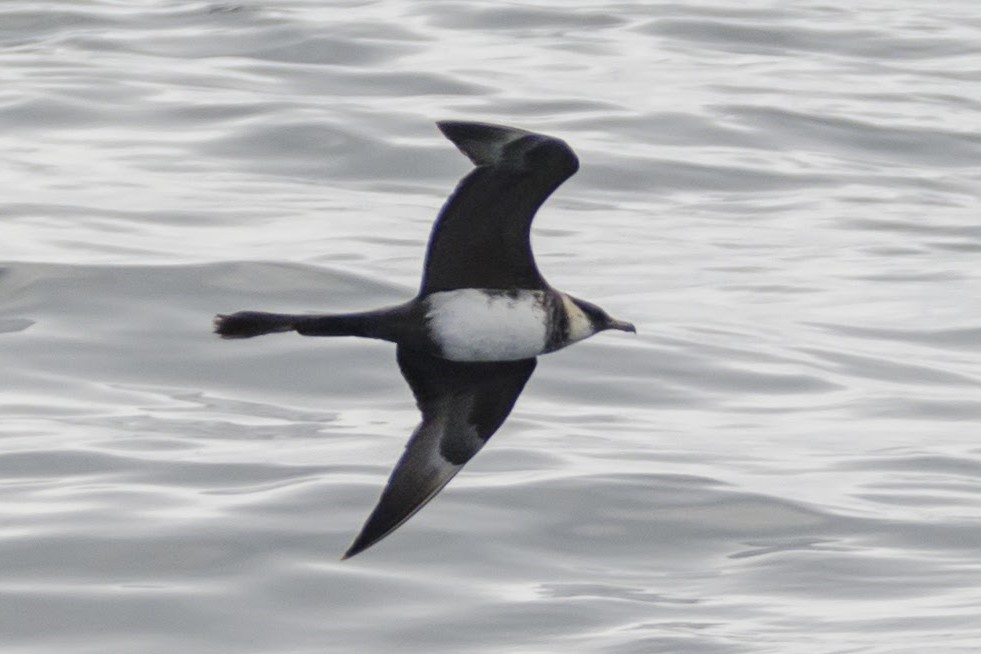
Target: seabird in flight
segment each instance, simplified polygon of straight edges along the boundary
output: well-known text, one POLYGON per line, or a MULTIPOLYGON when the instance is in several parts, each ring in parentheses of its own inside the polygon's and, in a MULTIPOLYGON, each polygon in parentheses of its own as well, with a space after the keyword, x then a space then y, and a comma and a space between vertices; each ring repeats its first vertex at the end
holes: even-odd
POLYGON ((215 331, 225 339, 247 338, 269 333, 295 331, 304 336, 358 336, 396 342, 397 361, 423 416, 390 477, 378 503, 343 558, 354 556, 389 535, 429 502, 485 444, 505 420, 536 366, 536 356, 558 350, 608 329, 636 332, 633 324, 612 318, 600 307, 552 288, 538 271, 530 244, 530 226, 537 210, 558 187, 578 170, 579 161, 563 140, 515 128, 474 122, 442 121, 437 126, 476 166, 462 179, 440 212, 431 233, 419 295, 402 305, 359 313, 318 315, 296 315, 246 311, 215 317, 215 331))

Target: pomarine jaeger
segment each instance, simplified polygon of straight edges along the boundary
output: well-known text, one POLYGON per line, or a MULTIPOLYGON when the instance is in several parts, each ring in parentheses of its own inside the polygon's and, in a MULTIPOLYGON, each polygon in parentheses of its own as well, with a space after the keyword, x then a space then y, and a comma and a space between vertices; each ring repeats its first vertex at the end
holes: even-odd
POLYGON ((225 339, 247 338, 269 333, 295 331, 304 336, 358 336, 395 342, 398 365, 414 395, 423 419, 409 440, 374 509, 343 559, 354 556, 389 535, 429 502, 484 445, 505 421, 536 365, 536 356, 560 349, 605 330, 637 331, 631 323, 612 318, 600 307, 557 290, 547 283, 536 265, 530 243, 530 227, 537 210, 558 187, 578 170, 579 160, 565 141, 525 130, 476 122, 442 121, 437 126, 476 167, 462 179, 438 215, 429 240, 419 295, 402 305, 359 313, 318 315, 296 315, 246 311, 215 317, 215 331, 225 339))

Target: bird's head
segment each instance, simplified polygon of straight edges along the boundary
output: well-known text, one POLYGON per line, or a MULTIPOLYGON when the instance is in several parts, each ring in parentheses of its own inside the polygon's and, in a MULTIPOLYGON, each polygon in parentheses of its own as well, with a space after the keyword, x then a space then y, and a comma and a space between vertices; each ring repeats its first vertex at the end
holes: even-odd
POLYGON ((627 332, 636 333, 636 328, 632 323, 611 317, 607 312, 600 307, 587 301, 567 296, 578 312, 570 312, 570 340, 581 340, 601 331, 610 330, 618 330, 627 332))

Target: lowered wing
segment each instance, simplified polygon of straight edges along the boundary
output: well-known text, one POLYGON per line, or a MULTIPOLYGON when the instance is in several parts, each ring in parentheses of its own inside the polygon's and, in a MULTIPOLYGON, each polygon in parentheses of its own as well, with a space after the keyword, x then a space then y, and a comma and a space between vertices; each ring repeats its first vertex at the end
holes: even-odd
POLYGON ((400 346, 397 351, 399 365, 415 396, 422 415, 422 421, 411 437, 387 484, 377 505, 343 558, 349 558, 373 545, 395 530, 429 502, 482 447, 506 419, 536 365, 536 359, 502 362, 468 363, 448 361, 400 346))

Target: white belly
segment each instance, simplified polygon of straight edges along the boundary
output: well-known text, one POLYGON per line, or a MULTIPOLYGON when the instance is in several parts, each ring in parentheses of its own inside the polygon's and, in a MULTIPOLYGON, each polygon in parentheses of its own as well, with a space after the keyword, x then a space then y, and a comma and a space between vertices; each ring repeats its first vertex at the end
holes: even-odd
POLYGON ((544 292, 524 290, 509 293, 476 289, 463 289, 434 293, 427 298, 427 317, 430 335, 444 358, 456 361, 505 361, 535 357, 544 351, 547 338, 547 315, 543 304, 544 292))

